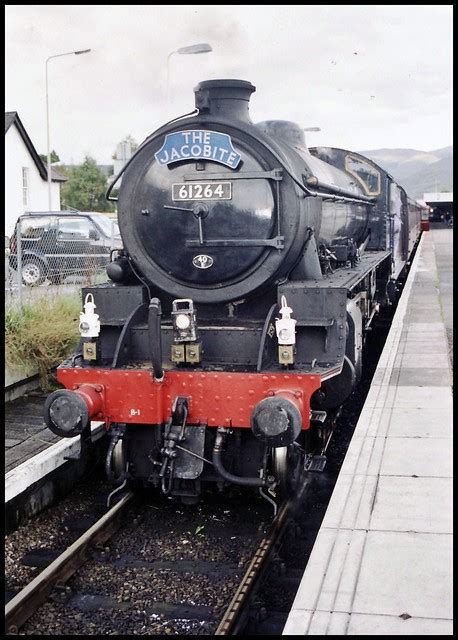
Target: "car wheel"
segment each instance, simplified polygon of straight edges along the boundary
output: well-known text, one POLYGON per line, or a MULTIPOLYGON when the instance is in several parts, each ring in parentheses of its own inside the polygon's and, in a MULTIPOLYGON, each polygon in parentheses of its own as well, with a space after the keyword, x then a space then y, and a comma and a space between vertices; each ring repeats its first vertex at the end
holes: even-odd
POLYGON ((22 282, 27 286, 35 286, 40 284, 44 282, 46 276, 44 264, 40 260, 31 258, 24 258, 22 266, 22 282))

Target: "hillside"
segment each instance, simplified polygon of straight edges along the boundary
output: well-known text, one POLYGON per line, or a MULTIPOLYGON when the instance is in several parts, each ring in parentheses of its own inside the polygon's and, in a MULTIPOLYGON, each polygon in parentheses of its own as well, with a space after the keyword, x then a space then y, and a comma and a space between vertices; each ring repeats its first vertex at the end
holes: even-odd
POLYGON ((424 192, 437 191, 453 191, 453 147, 450 146, 431 151, 424 151, 412 149, 381 149, 360 151, 362 155, 369 157, 391 174, 406 190, 409 195, 415 198, 422 198, 424 192))

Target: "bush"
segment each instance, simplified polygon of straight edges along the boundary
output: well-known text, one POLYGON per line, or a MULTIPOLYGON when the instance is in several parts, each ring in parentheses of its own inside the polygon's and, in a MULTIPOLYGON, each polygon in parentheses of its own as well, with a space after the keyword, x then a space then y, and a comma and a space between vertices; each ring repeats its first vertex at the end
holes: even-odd
POLYGON ((21 309, 13 308, 5 308, 5 361, 7 366, 13 369, 24 371, 31 368, 38 368, 41 386, 45 391, 50 385, 50 369, 69 356, 75 348, 80 338, 78 330, 79 316, 81 309, 80 297, 75 295, 49 299, 41 299, 25 305, 21 309))

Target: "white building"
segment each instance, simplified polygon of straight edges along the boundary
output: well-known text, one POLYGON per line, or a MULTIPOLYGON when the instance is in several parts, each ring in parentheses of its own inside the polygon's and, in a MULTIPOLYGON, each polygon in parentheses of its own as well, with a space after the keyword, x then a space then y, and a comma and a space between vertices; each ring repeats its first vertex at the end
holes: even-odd
MULTIPOLYGON (((20 119, 17 112, 5 112, 5 236, 11 237, 15 224, 19 216, 28 211, 49 211, 47 179, 47 168, 38 155, 20 119)), ((52 169, 51 194, 52 210, 56 211, 61 209, 60 202, 60 184, 68 179, 52 169)))
MULTIPOLYGON (((130 139, 126 139, 121 142, 117 144, 113 167, 115 176, 119 174, 123 167, 125 166, 132 156, 135 150, 130 139)), ((122 178, 118 182, 117 184, 118 188, 122 178)))

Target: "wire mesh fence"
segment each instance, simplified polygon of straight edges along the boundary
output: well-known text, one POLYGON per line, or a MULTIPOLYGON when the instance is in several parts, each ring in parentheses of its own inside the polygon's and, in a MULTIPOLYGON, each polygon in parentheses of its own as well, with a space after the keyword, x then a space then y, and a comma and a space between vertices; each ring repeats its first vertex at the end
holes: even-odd
POLYGON ((106 267, 109 262, 112 251, 121 248, 121 240, 117 221, 102 214, 93 213, 57 212, 53 213, 26 213, 18 219, 13 235, 5 245, 5 305, 18 307, 44 297, 49 297, 76 292, 83 286, 106 281, 106 267))

